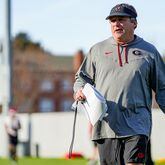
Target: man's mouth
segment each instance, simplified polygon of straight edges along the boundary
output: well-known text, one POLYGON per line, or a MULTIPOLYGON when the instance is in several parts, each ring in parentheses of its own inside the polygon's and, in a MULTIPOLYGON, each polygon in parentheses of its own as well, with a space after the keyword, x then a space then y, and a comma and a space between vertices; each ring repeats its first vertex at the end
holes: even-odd
POLYGON ((123 29, 116 29, 115 32, 120 33, 124 32, 123 31, 123 29))

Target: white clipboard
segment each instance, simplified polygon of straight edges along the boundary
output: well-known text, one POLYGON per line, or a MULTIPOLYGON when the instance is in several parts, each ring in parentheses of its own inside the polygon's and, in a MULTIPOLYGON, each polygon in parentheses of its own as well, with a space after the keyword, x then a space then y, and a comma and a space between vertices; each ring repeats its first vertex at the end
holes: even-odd
POLYGON ((84 108, 83 108, 88 119, 93 126, 95 125, 97 121, 102 120, 103 118, 106 114, 108 108, 107 107, 106 101, 104 97, 91 85, 88 82, 84 87, 82 91, 86 98, 87 99, 83 102, 84 108))

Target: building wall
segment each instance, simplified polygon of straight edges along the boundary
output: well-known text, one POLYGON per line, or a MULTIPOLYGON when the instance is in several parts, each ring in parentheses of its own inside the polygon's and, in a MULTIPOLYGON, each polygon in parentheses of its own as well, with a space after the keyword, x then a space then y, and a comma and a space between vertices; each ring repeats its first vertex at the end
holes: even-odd
POLYGON ((39 50, 34 50, 32 51, 28 50, 25 51, 15 51, 13 61, 13 106, 17 107, 18 111, 22 113, 26 112, 30 113, 33 112, 58 112, 65 111, 69 110, 73 101, 73 88, 75 69, 74 64, 76 67, 81 64, 82 60, 82 56, 81 58, 67 57, 56 57, 39 50))

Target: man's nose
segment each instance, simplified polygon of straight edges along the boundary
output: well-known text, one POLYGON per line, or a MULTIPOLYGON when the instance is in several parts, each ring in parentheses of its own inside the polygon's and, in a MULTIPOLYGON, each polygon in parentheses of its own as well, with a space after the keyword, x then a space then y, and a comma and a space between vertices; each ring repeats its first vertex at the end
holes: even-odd
POLYGON ((115 20, 114 24, 116 25, 120 25, 120 21, 119 20, 115 20))

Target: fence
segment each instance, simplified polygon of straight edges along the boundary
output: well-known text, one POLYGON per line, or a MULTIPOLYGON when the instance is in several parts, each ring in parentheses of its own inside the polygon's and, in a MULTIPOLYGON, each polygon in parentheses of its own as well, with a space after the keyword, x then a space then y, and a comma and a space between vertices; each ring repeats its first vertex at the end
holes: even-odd
MULTIPOLYGON (((40 113, 28 115, 29 114, 20 114, 19 116, 21 120, 22 125, 22 129, 19 134, 19 138, 21 142, 18 147, 18 152, 20 156, 28 155, 30 151, 32 156, 51 157, 62 157, 68 152, 70 143, 71 142, 72 132, 73 119, 74 115, 73 112, 60 112, 58 113, 40 113), (28 140, 30 136, 30 141, 28 140)), ((165 126, 165 117, 163 113, 159 110, 153 110, 153 125, 151 141, 152 141, 152 151, 153 159, 157 160, 160 159, 165 158, 165 134, 164 130, 165 126)), ((83 113, 78 113, 76 127, 76 132, 74 146, 73 151, 82 153, 86 157, 90 157, 92 154, 92 142, 90 141, 89 128, 89 124, 86 118, 83 113)), ((0 132, 1 136, 0 141, 0 157, 7 157, 7 141, 5 132, 3 124, 4 116, 0 116, 0 132)))

